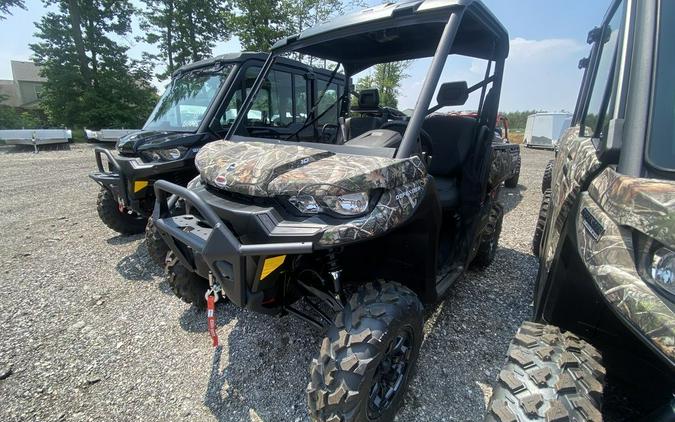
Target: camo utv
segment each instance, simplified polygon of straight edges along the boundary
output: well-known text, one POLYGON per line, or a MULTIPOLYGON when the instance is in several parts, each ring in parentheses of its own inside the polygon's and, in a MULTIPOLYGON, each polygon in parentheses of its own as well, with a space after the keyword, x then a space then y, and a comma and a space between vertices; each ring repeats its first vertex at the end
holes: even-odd
POLYGON ((424 0, 380 5, 308 30, 277 42, 225 139, 203 146, 195 160, 200 175, 187 189, 161 180, 155 184, 157 200, 152 218, 171 250, 168 268, 175 284, 195 292, 204 278, 212 281, 200 290, 201 298, 224 294, 231 304, 274 315, 292 315, 327 331, 317 356, 311 363, 307 395, 311 418, 322 421, 391 421, 401 405, 423 341, 423 308, 438 303, 469 266, 486 267, 495 257, 504 212, 497 195, 510 167, 510 156, 495 161, 492 148, 505 60, 508 54, 508 32, 479 0, 424 0), (377 121, 378 115, 350 116, 348 92, 321 93, 319 98, 332 105, 326 112, 309 111, 306 126, 331 112, 337 136, 329 142, 300 142, 293 136, 274 139, 247 131, 244 124, 252 99, 277 57, 289 53, 313 57, 335 63, 334 74, 342 67, 346 79, 379 63, 431 57, 429 68, 410 121, 377 121), (458 56, 482 59, 485 74, 478 81, 441 82, 444 64, 458 56), (478 110, 475 118, 436 112, 445 107, 463 106, 471 96, 478 110), (186 215, 170 215, 167 201, 170 194, 183 198, 187 204, 186 215), (359 135, 355 128, 372 127, 359 135))
POLYGON ((523 323, 508 350, 507 362, 499 376, 487 414, 487 421, 600 421, 607 414, 614 420, 675 421, 675 253, 675 93, 675 1, 638 1, 614 0, 601 25, 590 32, 588 38, 592 46, 580 92, 572 126, 563 137, 553 165, 550 199, 540 252, 540 265, 534 293, 534 322, 523 323), (611 392, 602 409, 605 378, 611 392), (632 406, 619 404, 625 398, 632 406))

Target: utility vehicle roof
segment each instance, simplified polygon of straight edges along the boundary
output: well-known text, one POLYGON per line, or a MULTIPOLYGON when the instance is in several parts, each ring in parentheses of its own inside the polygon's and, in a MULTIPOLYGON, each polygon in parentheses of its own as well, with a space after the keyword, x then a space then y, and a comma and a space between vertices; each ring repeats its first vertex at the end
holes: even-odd
POLYGON ((504 59, 508 56, 509 43, 507 31, 480 0, 412 0, 398 3, 389 3, 339 17, 331 21, 280 40, 272 47, 272 51, 278 53, 294 51, 342 63, 351 74, 379 63, 420 58, 433 56, 444 28, 451 13, 465 10, 450 53, 490 60, 504 59))
MULTIPOLYGON (((220 64, 241 63, 247 60, 256 59, 263 62, 267 59, 268 53, 252 52, 236 52, 234 53, 228 53, 191 63, 180 67, 172 75, 173 79, 179 74, 220 64)), ((279 58, 276 63, 297 67, 305 68, 309 71, 316 73, 320 73, 329 76, 333 71, 324 69, 313 67, 298 61, 285 58, 279 58)), ((337 78, 342 78, 342 75, 336 75, 337 78)))

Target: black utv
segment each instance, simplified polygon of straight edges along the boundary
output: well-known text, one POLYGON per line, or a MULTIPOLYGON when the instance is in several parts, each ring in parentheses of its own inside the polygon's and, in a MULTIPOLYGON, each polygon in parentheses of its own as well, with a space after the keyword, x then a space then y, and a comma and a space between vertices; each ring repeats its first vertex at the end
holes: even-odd
POLYGON ((438 302, 469 266, 486 267, 495 256, 504 212, 497 195, 506 174, 494 174, 492 144, 509 37, 505 29, 481 2, 469 0, 425 0, 382 5, 334 20, 276 43, 224 140, 206 144, 194 159, 200 174, 187 188, 161 180, 154 185, 157 201, 151 218, 170 249, 168 268, 176 292, 197 301, 223 296, 236 306, 273 315, 290 314, 327 331, 317 357, 311 363, 307 395, 311 418, 322 421, 391 421, 402 401, 421 348, 424 309, 438 302), (330 111, 309 110, 304 127, 330 115, 338 137, 334 143, 307 142, 291 136, 277 139, 249 130, 246 123, 258 92, 280 55, 289 53, 313 56, 334 64, 334 73, 342 68, 346 79, 379 63, 431 57, 430 65, 411 118, 405 122, 383 122, 378 115, 349 116, 349 93, 338 91, 336 97, 322 92, 321 99, 331 103, 330 111), (485 64, 483 79, 473 83, 440 81, 445 62, 456 56, 478 58, 485 64), (445 106, 463 106, 470 97, 478 110, 476 118, 437 112, 445 106), (173 194, 186 202, 184 215, 172 214, 168 202, 173 194), (355 134, 356 126, 369 129, 355 134))
MULTIPOLYGON (((185 186, 197 173, 194 163, 194 157, 201 147, 207 143, 222 138, 236 117, 242 102, 268 56, 260 53, 234 53, 220 56, 181 67, 172 76, 171 82, 142 129, 121 139, 116 145, 117 155, 105 148, 95 148, 98 170, 89 176, 101 186, 97 205, 100 218, 108 227, 122 234, 142 233, 154 205, 153 184, 158 180, 166 180, 185 186)), ((317 101, 320 92, 324 92, 329 85, 334 94, 344 90, 346 80, 343 75, 310 66, 294 60, 282 59, 276 62, 262 87, 257 101, 250 110, 245 124, 250 133, 272 138, 294 134, 298 139, 312 141, 334 137, 336 125, 325 127, 328 116, 308 126, 303 125, 308 111, 317 101)), ((317 106, 322 113, 325 107, 323 103, 317 106)), ((159 254, 155 259, 163 261, 159 254)))
POLYGON ((486 421, 675 421, 675 200, 675 50, 675 2, 651 0, 639 1, 616 0, 612 3, 601 25, 589 32, 590 58, 582 60, 585 72, 571 128, 560 139, 551 173, 552 183, 545 193, 547 205, 539 248, 540 264, 534 290, 534 322, 524 322, 509 347, 507 361, 499 375, 486 421))

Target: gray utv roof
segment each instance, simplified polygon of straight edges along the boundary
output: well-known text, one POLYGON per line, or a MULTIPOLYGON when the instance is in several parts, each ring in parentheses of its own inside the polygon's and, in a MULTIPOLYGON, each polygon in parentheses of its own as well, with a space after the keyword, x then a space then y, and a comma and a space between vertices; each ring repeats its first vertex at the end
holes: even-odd
POLYGON ((388 3, 343 16, 295 35, 280 40, 272 47, 272 51, 278 53, 294 51, 342 63, 348 69, 354 73, 378 63, 420 58, 433 56, 444 27, 451 13, 464 9, 464 14, 451 50, 451 54, 459 54, 489 60, 505 59, 508 55, 509 45, 508 32, 480 0, 413 0, 399 3, 388 3))
MULTIPOLYGON (((267 59, 269 53, 251 52, 235 52, 233 53, 228 53, 195 62, 182 66, 172 73, 172 78, 174 78, 180 74, 183 73, 220 64, 242 63, 245 61, 254 59, 263 62, 267 59)), ((313 67, 298 61, 285 58, 279 58, 276 63, 297 67, 304 68, 315 73, 323 73, 327 75, 331 75, 331 71, 313 67)))
POLYGON ((236 52, 234 53, 228 53, 187 64, 179 68, 173 72, 172 77, 174 77, 179 74, 197 69, 211 66, 216 64, 237 63, 253 58, 259 58, 264 61, 266 59, 267 55, 263 53, 253 52, 236 52))

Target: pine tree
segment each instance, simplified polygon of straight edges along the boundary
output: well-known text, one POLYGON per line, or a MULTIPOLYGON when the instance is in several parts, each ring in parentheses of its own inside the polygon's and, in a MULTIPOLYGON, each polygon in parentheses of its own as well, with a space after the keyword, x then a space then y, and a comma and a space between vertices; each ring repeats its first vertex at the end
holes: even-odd
POLYGON ((141 27, 146 33, 141 40, 157 46, 159 53, 154 55, 144 54, 145 59, 155 64, 161 64, 163 70, 156 75, 161 79, 167 78, 178 68, 186 64, 210 57, 214 46, 217 41, 225 41, 230 38, 231 16, 229 2, 225 0, 143 0, 145 7, 142 16, 141 27))
MULTIPOLYGON (((299 33, 308 28, 321 24, 333 16, 343 13, 346 4, 354 5, 361 4, 360 0, 345 1, 341 0, 234 0, 234 8, 237 12, 232 21, 232 26, 242 45, 242 50, 267 52, 276 41, 284 37, 299 33)), ((310 64, 317 65, 311 57, 306 58, 300 55, 294 55, 293 58, 305 61, 310 64)), ((328 67, 328 63, 323 63, 328 67)))
POLYGON ((26 9, 24 0, 0 0, 0 21, 5 19, 5 15, 11 15, 10 8, 14 7, 22 9, 26 9))
POLYGON ((109 127, 139 127, 150 112, 156 100, 155 89, 149 84, 150 76, 148 69, 128 59, 126 54, 127 48, 114 41, 111 36, 124 36, 130 32, 131 17, 134 9, 129 1, 107 0, 43 0, 45 6, 56 5, 59 10, 47 13, 36 25, 38 30, 36 36, 41 41, 31 45, 35 58, 47 80, 43 89, 41 103, 53 124, 72 126, 86 126, 94 128, 109 127))
POLYGON ((242 46, 242 50, 247 51, 261 51, 265 52, 269 51, 274 42, 281 38, 292 34, 289 23, 293 9, 289 7, 285 0, 236 0, 237 15, 233 18, 233 26, 242 46))

